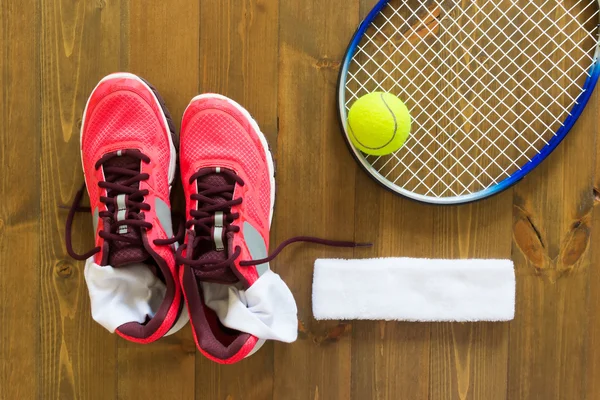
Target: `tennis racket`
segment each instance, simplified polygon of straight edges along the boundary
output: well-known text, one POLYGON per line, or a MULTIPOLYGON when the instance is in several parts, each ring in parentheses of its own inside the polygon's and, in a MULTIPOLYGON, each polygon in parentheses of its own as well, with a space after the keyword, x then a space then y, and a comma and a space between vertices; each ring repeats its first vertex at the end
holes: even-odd
POLYGON ((383 186, 397 193, 419 201, 440 204, 455 204, 478 200, 499 192, 517 182, 547 157, 566 135, 580 115, 589 99, 600 73, 597 59, 599 52, 598 38, 599 6, 597 0, 380 0, 358 28, 349 45, 341 68, 338 86, 338 108, 345 138, 353 155, 364 170, 383 186), (390 92, 403 100, 410 111, 412 119, 411 133, 403 147, 388 156, 371 156, 362 153, 350 143, 346 114, 354 102, 363 95, 376 91, 390 92))

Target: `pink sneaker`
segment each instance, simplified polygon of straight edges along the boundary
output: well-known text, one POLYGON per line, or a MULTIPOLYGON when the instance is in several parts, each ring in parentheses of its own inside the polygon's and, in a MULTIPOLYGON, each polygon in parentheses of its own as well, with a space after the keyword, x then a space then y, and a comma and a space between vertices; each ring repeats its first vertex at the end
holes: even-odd
POLYGON ((217 303, 226 301, 230 287, 240 292, 249 289, 268 268, 268 264, 244 267, 239 261, 266 257, 269 243, 269 232, 275 196, 274 167, 266 139, 246 110, 231 100, 215 94, 206 94, 195 97, 185 111, 182 122, 180 152, 180 166, 188 213, 187 230, 184 243, 180 248, 178 260, 185 266, 180 270, 181 285, 187 302, 195 339, 199 349, 208 358, 221 363, 233 363, 242 359, 258 347, 259 339, 255 335, 225 325, 219 317, 217 303))
POLYGON ((174 129, 170 116, 157 92, 144 80, 130 73, 114 73, 102 79, 91 94, 84 112, 81 133, 81 150, 82 164, 92 212, 96 247, 88 253, 80 255, 73 251, 71 243, 71 225, 83 194, 83 187, 78 193, 69 214, 66 231, 67 250, 74 259, 86 259, 85 276, 89 291, 93 318, 108 329, 131 341, 142 343, 149 343, 181 328, 187 320, 177 275, 173 247, 174 243, 171 218, 170 191, 176 168, 176 152, 174 142, 174 129))
POLYGON ((186 200, 186 231, 184 243, 177 251, 177 262, 183 265, 179 272, 182 288, 187 304, 195 340, 200 351, 211 360, 226 364, 234 363, 254 353, 267 339, 293 343, 297 336, 297 310, 293 296, 287 286, 269 267, 269 263, 286 245, 298 241, 308 241, 337 246, 355 246, 354 242, 337 242, 305 237, 293 238, 282 244, 272 255, 268 256, 270 226, 273 212, 275 193, 274 166, 267 142, 256 123, 245 109, 226 97, 214 94, 203 94, 193 99, 184 113, 180 138, 180 168, 186 200))

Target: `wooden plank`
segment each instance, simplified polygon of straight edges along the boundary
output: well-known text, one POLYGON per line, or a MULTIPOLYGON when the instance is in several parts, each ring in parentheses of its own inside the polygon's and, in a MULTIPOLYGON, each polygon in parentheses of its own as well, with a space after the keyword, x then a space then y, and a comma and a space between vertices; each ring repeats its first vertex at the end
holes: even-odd
MULTIPOLYGON (((352 398, 359 399, 375 398, 380 399, 399 398, 423 399, 428 397, 430 324, 361 321, 353 324, 352 339, 352 398)), ((383 189, 364 173, 359 171, 356 180, 355 237, 358 241, 375 241, 374 249, 361 253, 360 257, 383 257, 388 256, 429 257, 432 251, 433 217, 433 208, 401 198, 383 189)), ((377 2, 372 0, 360 0, 360 15, 363 19, 377 2)))
MULTIPOLYGON (((64 246, 64 227, 66 211, 58 206, 69 205, 76 191, 83 182, 79 152, 79 131, 83 109, 90 92, 101 77, 119 68, 121 23, 120 19, 121 1, 101 2, 69 3, 58 1, 41 2, 41 28, 43 32, 41 43, 41 96, 42 102, 41 207, 40 296, 40 349, 39 362, 42 369, 40 376, 40 398, 113 398, 116 394, 116 339, 92 320, 87 290, 83 276, 83 262, 75 262, 67 256, 64 246)), ((75 247, 81 251, 94 247, 90 215, 80 214, 73 227, 75 247)))
POLYGON ((272 152, 276 152, 277 126, 278 52, 278 32, 279 2, 275 0, 231 1, 203 2, 201 6, 200 43, 201 56, 200 67, 200 91, 218 93, 230 97, 245 107, 258 122, 262 132, 267 136, 272 152))
MULTIPOLYGON (((201 51, 200 86, 201 92, 211 92, 223 94, 235 100, 247 109, 256 120, 269 142, 272 151, 276 154, 277 126, 278 21, 279 5, 278 0, 238 1, 202 2, 201 7, 202 22, 200 26, 200 47, 201 51)), ((234 365, 225 366, 213 363, 199 355, 197 359, 196 383, 201 390, 196 392, 197 399, 212 398, 249 398, 264 399, 272 397, 273 379, 273 343, 267 343, 258 352, 247 359, 234 365)))
POLYGON ((37 360, 39 348, 39 269, 40 265, 39 240, 40 186, 39 169, 40 144, 39 55, 40 17, 39 8, 36 1, 9 1, 0 3, 0 63, 0 174, 0 264, 2 268, 0 275, 0 399, 22 399, 39 397, 39 386, 36 378, 40 372, 37 360), (33 377, 25 383, 22 377, 33 377))
MULTIPOLYGON (((431 332, 430 399, 506 399, 506 381, 508 357, 508 323, 440 323, 432 324, 431 332)), ((510 190, 499 195, 474 204, 452 207, 436 207, 434 217, 434 256, 440 258, 458 259, 469 258, 510 258, 511 240, 511 208, 512 194, 510 190)))
MULTIPOLYGON (((176 125, 179 126, 182 114, 190 99, 197 94, 198 80, 198 39, 199 7, 197 2, 179 0, 168 2, 154 3, 150 6, 141 2, 130 2, 128 11, 129 41, 127 69, 149 81, 159 92, 164 99, 176 125)), ((118 369, 119 373, 118 390, 119 398, 190 398, 194 396, 195 385, 194 380, 196 351, 189 325, 179 332, 146 346, 142 346, 121 340, 118 343, 118 369)), ((178 176, 171 203, 177 204, 182 198, 178 176)))
MULTIPOLYGON (((590 246, 590 264, 588 270, 587 310, 588 314, 588 329, 586 339, 586 374, 585 378, 586 384, 586 399, 596 399, 600 398, 600 382, 597 377, 600 376, 600 268, 600 248, 597 246, 590 246)), ((592 213, 590 243, 600 237, 600 193, 600 141, 596 139, 595 167, 593 184, 594 205, 592 213)), ((596 107, 595 112, 592 110, 586 110, 587 113, 594 113, 589 118, 598 121, 600 116, 596 107)), ((598 127, 598 122, 596 122, 596 128, 588 134, 597 135, 598 127)), ((593 98, 598 99, 599 94, 596 91, 593 98)))
POLYGON ((143 346, 121 340, 118 344, 118 399, 151 399, 155 398, 192 399, 196 388, 194 380, 196 349, 189 326, 173 335, 163 338, 156 342, 143 346))
MULTIPOLYGON (((352 336, 352 399, 394 399, 398 398, 417 399, 428 399, 429 387, 430 332, 431 324, 423 323, 361 321, 353 323, 352 336)), ((433 250, 432 241, 434 208, 405 199, 386 191, 361 171, 357 176, 356 190, 355 233, 357 242, 372 241, 376 244, 372 250, 354 254, 358 257, 430 257, 433 250)))
MULTIPOLYGON (((300 2, 280 2, 279 78, 278 195, 275 217, 275 243, 302 234, 333 238, 352 239, 354 230, 355 165, 339 132, 335 99, 338 69, 348 41, 358 22, 358 1, 335 1, 324 2, 312 0, 300 2)), ((313 263, 317 257, 352 257, 354 251, 310 246, 299 246, 282 253, 274 263, 276 270, 289 285, 297 301, 301 323, 299 340, 292 345, 275 344, 274 398, 298 399, 302 398, 349 399, 351 390, 351 348, 350 325, 333 322, 319 323, 313 320, 310 301, 313 263)))
MULTIPOLYGON (((589 341, 586 348, 587 319, 587 306, 596 307, 592 302, 593 296, 588 300, 588 271, 590 267, 590 242, 591 216, 594 200, 592 185, 598 116, 598 97, 596 93, 570 134, 548 159, 515 188, 513 219, 513 258, 516 263, 518 304, 516 318, 510 328, 508 397, 535 399, 585 399, 586 360, 594 355, 589 341)), ((598 395, 587 397, 595 399, 598 395)))
MULTIPOLYGON (((366 398, 375 394, 383 398, 399 397, 443 399, 462 398, 505 398, 508 349, 508 324, 402 324, 382 323, 379 331, 372 323, 355 324, 353 347, 353 394, 357 398, 366 398)), ((511 196, 506 194, 481 204, 459 207, 428 207, 400 200, 388 194, 382 195, 380 200, 368 190, 357 190, 356 234, 367 232, 385 243, 373 255, 455 258, 510 258, 511 196), (382 209, 383 216, 371 215, 366 210, 382 209)), ((389 157, 380 157, 374 166, 393 178, 402 177, 398 182, 408 180, 418 187, 417 193, 425 189, 405 169, 389 157)), ((434 117, 432 126, 413 126, 432 153, 436 154, 439 143, 426 137, 435 131, 440 121, 434 117)), ((404 100, 413 100, 409 86, 395 85, 395 80, 380 77, 384 88, 400 93, 404 100)), ((418 51, 410 51, 407 47, 406 53, 394 52, 392 56, 399 68, 407 68, 406 59, 420 55, 418 51)), ((442 155, 451 153, 459 160, 463 155, 453 141, 444 144, 442 155)), ((471 112, 464 104, 457 109, 446 110, 444 116, 458 120, 464 119, 464 115, 456 115, 459 108, 469 116, 471 112)), ((418 108, 429 108, 434 100, 416 103, 407 102, 415 114, 422 115, 418 108)), ((396 33, 385 18, 376 22, 390 38, 396 33)), ((448 171, 454 171, 454 158, 448 156, 444 162, 448 171)), ((434 192, 443 192, 430 174, 427 183, 434 186, 434 192)), ((444 71, 444 64, 430 71, 424 65, 425 75, 444 71)), ((386 57, 381 52, 374 54, 380 65, 386 65, 386 57)), ((405 159, 405 163, 418 170, 423 163, 405 159)), ((362 10, 363 15, 370 10, 374 2, 366 1, 362 10)), ((393 2, 391 6, 398 7, 399 13, 408 13, 408 9, 399 7, 402 2, 393 2)), ((388 10, 386 15, 398 24, 400 17, 388 10)), ((375 90, 375 82, 370 81, 366 90, 375 90)), ((470 140, 476 140, 477 132, 469 132, 470 140)), ((379 36, 374 31, 375 42, 386 39, 379 36)), ((452 128, 448 121, 441 121, 443 127, 452 128)), ((422 93, 428 93, 430 88, 421 85, 422 93)), ((458 193, 463 189, 457 185, 451 186, 458 193)), ((427 83, 422 75, 415 82, 427 83)), ((406 73, 415 74, 417 69, 411 68, 406 73)), ((374 65, 365 60, 364 64, 374 69, 374 65)), ((489 128, 483 123, 480 129, 485 130, 489 128)), ((449 182, 450 173, 442 180, 449 182)), ((372 41, 366 46, 377 47, 372 41)), ((407 14, 403 17, 410 20, 412 16, 407 14)), ((398 72, 390 68, 391 75, 398 72)), ((473 142, 467 140, 465 148, 473 142)), ((440 177, 443 171, 435 170, 440 177)), ((455 136, 457 143, 463 140, 455 136)), ((405 79, 398 79, 406 85, 405 79)))

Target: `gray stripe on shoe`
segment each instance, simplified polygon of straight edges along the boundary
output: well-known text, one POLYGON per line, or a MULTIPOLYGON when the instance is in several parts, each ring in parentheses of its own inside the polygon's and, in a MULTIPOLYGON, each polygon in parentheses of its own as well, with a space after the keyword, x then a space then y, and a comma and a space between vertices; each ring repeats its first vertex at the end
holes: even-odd
POLYGON ((171 211, 168 205, 164 201, 157 197, 155 200, 155 208, 154 206, 155 213, 164 231, 168 238, 173 237, 173 229, 171 215, 171 211))
POLYGON ((214 221, 214 229, 213 238, 215 245, 217 251, 224 251, 223 232, 224 219, 222 210, 217 212, 215 212, 214 221))
MULTIPOLYGON (((258 231, 248 222, 244 222, 243 231, 245 241, 248 249, 253 259, 262 259, 267 257, 267 250, 266 245, 264 240, 258 231)), ((270 269, 269 263, 264 263, 256 266, 257 272, 259 276, 260 276, 270 269)))
MULTIPOLYGON (((125 194, 121 194, 116 196, 117 207, 117 211, 116 220, 118 221, 122 221, 126 219, 126 196, 125 194)), ((126 234, 128 230, 127 226, 125 225, 121 225, 118 230, 119 235, 120 234, 126 234)))
POLYGON ((96 234, 98 226, 99 212, 98 207, 95 207, 93 211, 93 221, 94 235, 96 234))

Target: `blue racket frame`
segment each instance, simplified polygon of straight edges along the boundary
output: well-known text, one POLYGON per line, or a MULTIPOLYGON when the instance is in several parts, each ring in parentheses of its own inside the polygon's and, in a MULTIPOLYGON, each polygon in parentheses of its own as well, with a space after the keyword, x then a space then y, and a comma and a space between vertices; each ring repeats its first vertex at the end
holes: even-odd
POLYGON ((589 75, 583 85, 582 90, 564 123, 556 133, 542 149, 533 158, 514 173, 500 182, 481 191, 465 195, 448 197, 438 197, 421 195, 407 190, 389 181, 373 168, 362 153, 351 143, 347 130, 345 102, 345 87, 349 67, 357 48, 365 32, 383 8, 388 4, 390 0, 380 0, 372 9, 364 20, 360 23, 349 44, 340 71, 338 82, 338 105, 340 122, 345 140, 353 156, 365 171, 380 184, 395 193, 424 203, 441 204, 461 204, 480 200, 502 192, 519 181, 549 156, 565 137, 573 126, 585 108, 591 96, 600 76, 600 66, 598 60, 600 53, 600 39, 597 44, 593 63, 589 70, 589 75))

